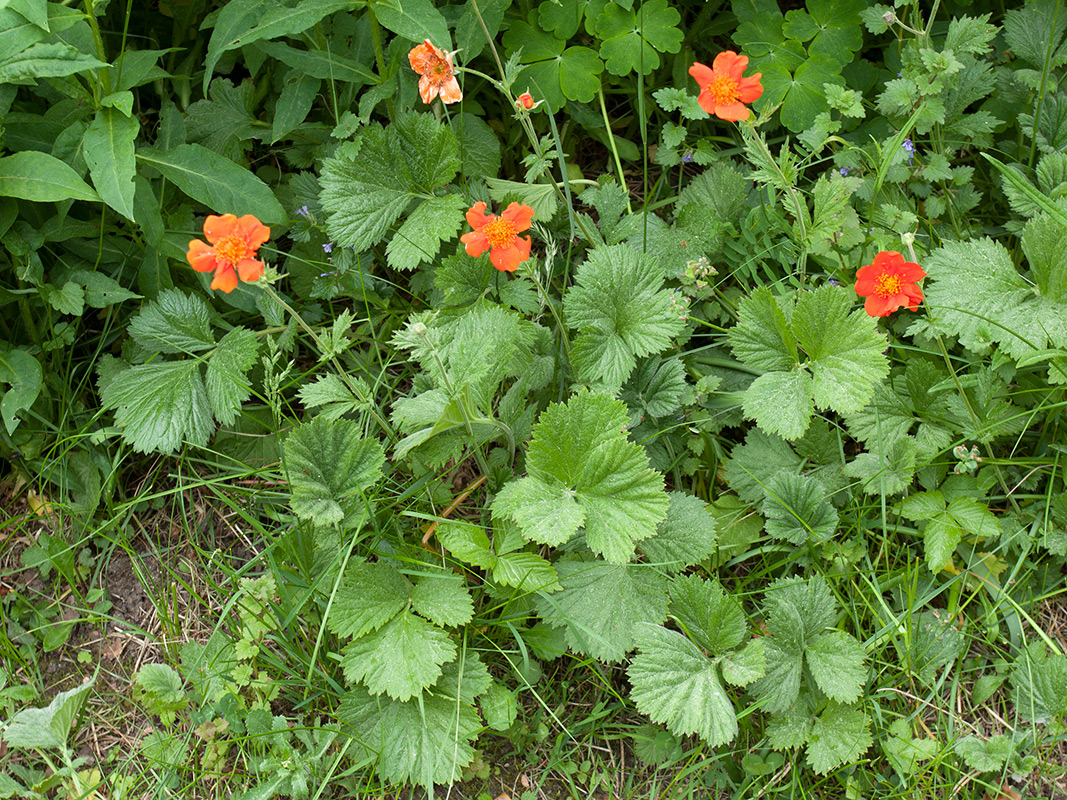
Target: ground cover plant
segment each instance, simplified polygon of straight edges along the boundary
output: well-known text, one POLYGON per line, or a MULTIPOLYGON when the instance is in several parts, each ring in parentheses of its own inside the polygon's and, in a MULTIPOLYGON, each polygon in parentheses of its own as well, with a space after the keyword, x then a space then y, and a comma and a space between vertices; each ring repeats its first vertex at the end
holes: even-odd
POLYGON ((159 2, 0 0, 0 490, 0 797, 594 797, 1043 798, 1065 796, 1067 495, 1063 475, 1067 325, 1067 12, 1060 3, 626 0, 163 0, 159 2))

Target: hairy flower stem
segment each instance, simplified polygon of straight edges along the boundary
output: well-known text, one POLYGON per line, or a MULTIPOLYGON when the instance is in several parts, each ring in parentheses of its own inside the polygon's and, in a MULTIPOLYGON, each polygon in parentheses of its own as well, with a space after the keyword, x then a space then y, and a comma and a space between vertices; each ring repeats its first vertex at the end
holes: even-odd
MULTIPOLYGON (((373 2, 369 2, 366 7, 372 35, 372 40, 379 77, 384 82, 386 78, 386 64, 384 56, 380 26, 377 20, 373 2)), ((390 120, 395 119, 396 114, 395 105, 391 96, 385 99, 390 120)))

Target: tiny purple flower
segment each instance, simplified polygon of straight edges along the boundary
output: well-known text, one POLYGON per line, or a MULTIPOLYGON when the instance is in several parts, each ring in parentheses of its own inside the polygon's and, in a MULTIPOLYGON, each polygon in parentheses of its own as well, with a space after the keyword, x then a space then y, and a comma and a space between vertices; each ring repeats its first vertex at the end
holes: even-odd
POLYGON ((847 176, 850 170, 851 169, 847 167, 843 167, 839 169, 839 174, 843 176, 847 176))
POLYGON ((913 154, 915 151, 915 146, 910 138, 906 138, 901 145, 904 150, 910 154, 913 154))
POLYGON ((691 163, 693 160, 692 150, 688 150, 683 154, 681 159, 683 163, 691 163))
POLYGON ((309 216, 309 210, 307 205, 304 205, 296 210, 295 214, 302 216, 309 216))
POLYGON ((902 73, 900 72, 898 72, 897 75, 898 78, 902 77, 902 73))
POLYGON ((333 242, 328 242, 321 245, 325 253, 331 253, 333 248, 333 242))
POLYGON ((835 287, 839 285, 839 283, 837 280, 830 278, 832 279, 828 279, 828 285, 835 287))

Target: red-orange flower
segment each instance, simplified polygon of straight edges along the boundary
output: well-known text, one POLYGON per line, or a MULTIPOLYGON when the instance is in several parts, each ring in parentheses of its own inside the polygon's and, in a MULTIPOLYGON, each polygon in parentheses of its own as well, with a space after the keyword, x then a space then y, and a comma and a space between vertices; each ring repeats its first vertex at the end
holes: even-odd
POLYGON ((512 202, 500 216, 485 213, 486 203, 479 201, 466 214, 467 221, 474 230, 461 236, 467 252, 472 257, 478 258, 489 248, 492 265, 502 271, 513 272, 521 262, 529 258, 531 245, 531 237, 521 237, 516 234, 529 229, 534 212, 528 205, 512 202))
POLYGON ((744 104, 753 102, 763 94, 763 88, 760 82, 763 73, 757 73, 748 77, 741 76, 748 64, 748 57, 731 51, 724 51, 717 55, 711 68, 699 62, 690 67, 689 74, 696 80, 701 91, 697 99, 700 106, 708 113, 729 121, 742 121, 749 119, 750 111, 744 104))
POLYGON ((516 99, 516 104, 527 110, 533 110, 539 103, 535 101, 532 95, 527 91, 522 94, 516 99))
POLYGON ((190 241, 186 259, 197 272, 216 272, 210 287, 228 293, 238 286, 238 275, 242 281, 249 282, 256 281, 262 276, 264 263, 254 258, 260 246, 270 239, 270 229, 259 221, 255 216, 248 214, 239 218, 232 214, 209 215, 204 222, 204 233, 207 243, 198 239, 190 241))
POLYGON ((455 76, 452 58, 453 53, 439 49, 426 39, 423 44, 418 45, 409 51, 409 61, 413 70, 420 75, 419 92, 423 102, 429 104, 439 93, 443 103, 450 104, 462 100, 462 92, 455 76))
POLYGON ((927 275, 917 263, 904 261, 903 256, 897 251, 883 251, 876 255, 872 264, 861 267, 857 272, 857 280, 854 288, 858 295, 866 297, 864 309, 872 317, 886 317, 904 305, 914 312, 923 300, 923 293, 917 282, 927 275))

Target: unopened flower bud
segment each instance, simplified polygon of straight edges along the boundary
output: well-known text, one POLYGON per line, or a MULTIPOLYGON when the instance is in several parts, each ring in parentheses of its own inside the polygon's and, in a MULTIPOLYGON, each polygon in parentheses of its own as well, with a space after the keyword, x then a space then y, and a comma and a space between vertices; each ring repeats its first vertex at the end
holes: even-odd
POLYGON ((428 328, 424 323, 420 322, 415 322, 411 327, 411 333, 415 335, 415 336, 424 337, 428 334, 428 328))
POLYGON ((892 25, 896 22, 896 18, 895 13, 891 10, 885 12, 882 17, 883 21, 886 25, 892 25))

